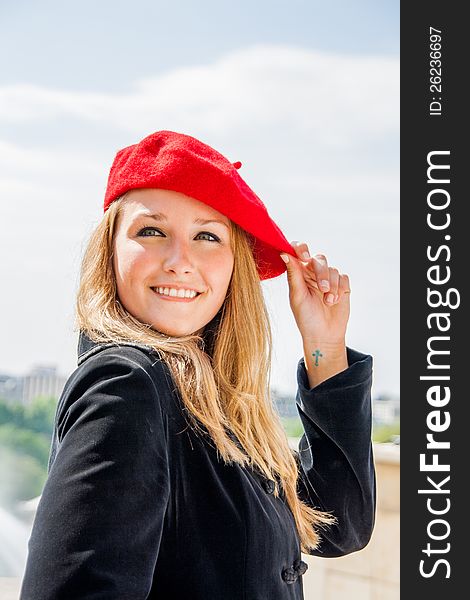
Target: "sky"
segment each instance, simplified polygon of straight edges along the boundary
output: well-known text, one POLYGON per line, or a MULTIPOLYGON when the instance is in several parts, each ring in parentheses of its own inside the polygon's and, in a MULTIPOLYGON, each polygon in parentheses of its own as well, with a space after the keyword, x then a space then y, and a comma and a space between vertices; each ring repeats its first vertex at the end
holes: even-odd
MULTIPOLYGON (((72 321, 81 255, 91 232, 100 219, 107 176, 116 151, 161 128, 192 134, 243 165, 239 173, 258 194, 288 239, 308 242, 311 253, 325 252, 330 264, 350 276, 352 293, 347 345, 374 357, 374 394, 399 392, 399 1, 318 2, 314 1, 165 2, 141 0, 92 2, 4 0, 0 5, 0 274, 3 283, 0 298, 0 372, 20 375, 36 365, 55 365, 66 376, 76 367, 76 334, 72 321)), ((297 363, 302 354, 302 342, 289 306, 286 275, 263 283, 274 335, 272 387, 283 393, 295 393, 297 363)))

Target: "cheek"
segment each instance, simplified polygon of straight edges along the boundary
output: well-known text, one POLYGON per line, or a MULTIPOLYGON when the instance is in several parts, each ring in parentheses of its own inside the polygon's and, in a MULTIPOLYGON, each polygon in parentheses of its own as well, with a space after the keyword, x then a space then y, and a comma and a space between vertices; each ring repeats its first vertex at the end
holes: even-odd
POLYGON ((118 285, 123 286, 130 285, 133 281, 137 281, 142 278, 145 274, 147 266, 150 262, 143 249, 139 246, 126 245, 122 246, 117 245, 114 260, 114 266, 118 285))
POLYGON ((233 269, 233 265, 234 261, 233 256, 231 253, 220 257, 212 263, 210 270, 211 278, 213 285, 213 289, 218 291, 221 295, 225 296, 225 294, 229 285, 233 269))

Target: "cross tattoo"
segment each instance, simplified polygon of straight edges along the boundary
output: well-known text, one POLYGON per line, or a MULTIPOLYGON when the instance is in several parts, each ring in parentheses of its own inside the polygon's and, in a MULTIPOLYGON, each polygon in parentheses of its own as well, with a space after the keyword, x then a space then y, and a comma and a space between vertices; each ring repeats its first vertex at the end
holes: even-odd
POLYGON ((318 361, 319 357, 323 357, 323 354, 317 348, 313 354, 312 352, 312 356, 315 356, 315 366, 319 366, 319 362, 318 361))

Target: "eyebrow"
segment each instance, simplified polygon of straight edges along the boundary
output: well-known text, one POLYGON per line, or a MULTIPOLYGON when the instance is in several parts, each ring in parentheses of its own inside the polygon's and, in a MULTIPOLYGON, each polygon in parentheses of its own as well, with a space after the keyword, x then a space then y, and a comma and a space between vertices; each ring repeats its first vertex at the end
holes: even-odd
MULTIPOLYGON (((167 221, 167 216, 163 213, 158 212, 153 214, 145 213, 138 213, 137 217, 144 217, 151 218, 157 221, 167 221)), ((211 223, 218 223, 223 225, 229 228, 228 224, 221 220, 213 219, 206 219, 198 218, 194 220, 194 224, 205 225, 211 223)))

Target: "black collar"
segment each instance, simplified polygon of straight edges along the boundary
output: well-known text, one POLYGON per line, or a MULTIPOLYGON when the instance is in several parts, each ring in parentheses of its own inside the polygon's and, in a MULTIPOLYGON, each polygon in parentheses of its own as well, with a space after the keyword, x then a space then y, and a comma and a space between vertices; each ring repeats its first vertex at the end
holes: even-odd
POLYGON ((79 334, 77 354, 79 359, 84 354, 93 348, 97 343, 91 340, 85 332, 81 331, 80 330, 79 334))
POLYGON ((149 353, 154 353, 159 356, 156 350, 149 346, 132 342, 97 342, 92 340, 84 331, 80 331, 79 336, 77 353, 78 355, 78 365, 80 365, 91 356, 107 348, 123 346, 129 346, 143 350, 149 353))

